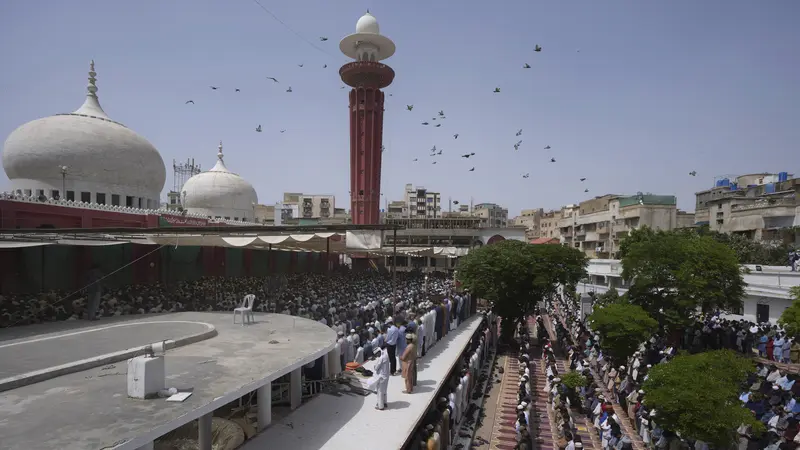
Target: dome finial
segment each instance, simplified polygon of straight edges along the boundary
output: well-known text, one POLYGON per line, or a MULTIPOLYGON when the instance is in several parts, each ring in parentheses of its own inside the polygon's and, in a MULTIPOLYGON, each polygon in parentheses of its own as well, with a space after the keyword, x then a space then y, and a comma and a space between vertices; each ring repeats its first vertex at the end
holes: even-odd
POLYGON ((74 114, 78 114, 96 117, 104 119, 111 120, 103 110, 99 103, 97 94, 96 78, 95 63, 93 59, 90 62, 90 66, 88 74, 88 81, 86 98, 84 103, 78 110, 74 111, 74 114))
POLYGON ((223 160, 224 155, 223 154, 223 144, 221 140, 218 147, 218 152, 217 156, 219 160, 223 160))
POLYGON ((96 85, 96 76, 97 74, 95 70, 95 63, 93 58, 90 63, 89 78, 88 77, 89 83, 87 87, 88 93, 87 95, 94 96, 96 97, 96 93, 98 89, 96 85))

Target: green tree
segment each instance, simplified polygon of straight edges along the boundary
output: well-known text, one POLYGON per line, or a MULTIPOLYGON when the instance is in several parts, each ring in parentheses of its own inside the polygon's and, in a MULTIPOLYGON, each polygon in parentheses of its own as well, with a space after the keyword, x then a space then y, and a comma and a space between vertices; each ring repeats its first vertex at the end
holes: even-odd
POLYGON ((658 322, 639 306, 628 303, 614 303, 596 308, 589 317, 591 328, 600 335, 603 348, 608 352, 615 361, 623 362, 634 353, 640 344, 652 336, 658 329, 658 322))
POLYGON ((790 336, 797 338, 800 334, 800 286, 795 286, 790 289, 790 293, 794 299, 792 305, 783 311, 778 322, 790 336))
POLYGON ((685 356, 678 356, 668 363, 654 366, 643 386, 646 393, 644 403, 650 408, 656 410, 656 419, 663 428, 679 433, 683 436, 705 441, 717 448, 727 448, 739 439, 735 430, 742 424, 752 425, 756 431, 763 429, 763 425, 741 403, 738 398, 741 385, 755 369, 755 363, 728 350, 721 350, 685 356))
POLYGON ((583 253, 573 248, 559 245, 532 245, 521 241, 507 240, 472 250, 468 255, 460 259, 458 266, 458 277, 464 286, 477 296, 493 302, 494 311, 503 318, 503 332, 506 339, 513 331, 513 325, 532 313, 537 303, 547 297, 555 295, 558 285, 574 285, 585 276, 588 261, 583 253))
POLYGON ((639 234, 634 232, 632 241, 626 245, 623 260, 623 278, 633 283, 625 295, 631 303, 641 306, 664 327, 671 328, 682 326, 693 319, 698 311, 707 312, 717 310, 730 311, 741 308, 745 285, 736 255, 729 247, 716 241, 710 237, 688 232, 671 232, 644 230, 639 234))
POLYGON ((610 287, 606 292, 596 296, 594 299, 593 308, 598 308, 617 303, 626 302, 625 298, 621 296, 615 287, 610 287))

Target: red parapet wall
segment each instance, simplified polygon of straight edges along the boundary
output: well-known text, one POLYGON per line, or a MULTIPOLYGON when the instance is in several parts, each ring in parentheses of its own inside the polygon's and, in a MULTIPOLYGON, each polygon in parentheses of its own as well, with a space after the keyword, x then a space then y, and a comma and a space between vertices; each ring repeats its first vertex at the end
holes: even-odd
POLYGON ((159 226, 158 215, 135 214, 86 208, 64 206, 51 204, 8 200, 0 200, 0 229, 41 228, 94 228, 117 227, 146 228, 154 228, 159 226))

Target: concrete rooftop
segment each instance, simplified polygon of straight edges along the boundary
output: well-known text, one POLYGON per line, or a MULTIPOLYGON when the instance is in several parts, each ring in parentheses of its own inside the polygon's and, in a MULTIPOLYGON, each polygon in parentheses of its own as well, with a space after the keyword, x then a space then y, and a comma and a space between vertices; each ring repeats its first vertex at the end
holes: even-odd
MULTIPOLYGON (((87 328, 83 322, 74 326, 55 324, 62 332, 82 332, 66 339, 52 339, 14 346, 33 349, 23 363, 12 363, 11 369, 6 369, 7 355, 0 350, 4 371, 17 372, 33 367, 46 367, 50 358, 56 356, 55 364, 86 357, 83 339, 102 336, 103 344, 93 344, 92 351, 102 352, 128 349, 140 341, 153 342, 164 338, 164 329, 143 322, 184 322, 194 322, 213 325, 219 334, 215 337, 169 351, 166 357, 167 387, 194 388, 194 394, 182 403, 168 403, 164 399, 136 400, 127 398, 126 363, 122 362, 66 375, 0 393, 0 433, 3 449, 13 450, 86 449, 134 449, 279 377, 325 354, 333 348, 337 337, 329 327, 315 321, 278 314, 256 314, 256 323, 248 326, 232 325, 232 313, 191 313, 150 315, 138 320, 97 321, 87 328), (91 329, 139 322, 136 326, 117 327, 118 335, 107 330, 85 333, 91 329), (62 353, 40 346, 42 342, 49 342, 62 353), (37 361, 35 353, 44 350, 37 361)), ((0 334, 0 345, 19 342, 11 331, 0 334)), ((197 329, 175 329, 178 335, 197 329)), ((16 336, 36 334, 23 329, 16 336)), ((46 333, 47 325, 32 326, 46 333)), ((51 336, 44 335, 29 338, 40 339, 51 336)))
MULTIPOLYGON (((269 428, 244 444, 239 450, 258 450, 267 448, 301 450, 345 450, 372 447, 383 449, 400 449, 423 417, 443 383, 483 320, 483 316, 479 315, 469 319, 442 339, 419 361, 418 384, 412 394, 403 394, 405 380, 400 376, 390 377, 387 395, 387 408, 382 411, 375 410, 376 394, 365 396, 343 393, 334 394, 322 393, 284 418, 273 421, 269 428)), ((364 367, 371 370, 374 366, 374 361, 367 361, 364 367)))

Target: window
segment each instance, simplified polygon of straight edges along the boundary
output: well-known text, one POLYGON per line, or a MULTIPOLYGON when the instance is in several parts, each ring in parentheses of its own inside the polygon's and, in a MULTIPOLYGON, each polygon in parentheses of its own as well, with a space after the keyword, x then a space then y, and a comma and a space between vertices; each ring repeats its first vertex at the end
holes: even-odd
POLYGON ((44 196, 44 190, 42 189, 37 189, 36 192, 36 197, 39 197, 44 196))
POLYGON ((81 202, 86 203, 90 203, 91 201, 91 193, 89 192, 81 192, 81 202))
POLYGON ((60 199, 60 191, 58 190, 51 190, 51 196, 52 198, 57 200, 60 199))
POLYGON ((235 218, 232 220, 237 221, 240 219, 238 217, 233 217, 235 218))
POLYGON ((96 193, 96 203, 101 204, 106 204, 106 194, 104 193, 96 193))
POLYGON ((226 220, 230 220, 230 217, 229 216, 225 216, 224 219, 226 220))
POLYGON ((138 208, 142 208, 143 206, 143 200, 142 198, 138 198, 138 208))
POLYGON ((134 207, 134 197, 130 196, 126 196, 126 206, 129 207, 134 207))
POLYGON ((75 201, 75 192, 73 191, 67 191, 66 194, 66 199, 69 201, 75 201))
POLYGON ((113 206, 120 206, 120 195, 116 194, 112 194, 111 197, 111 202, 113 206))

